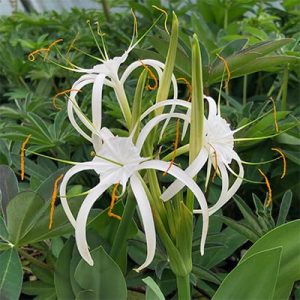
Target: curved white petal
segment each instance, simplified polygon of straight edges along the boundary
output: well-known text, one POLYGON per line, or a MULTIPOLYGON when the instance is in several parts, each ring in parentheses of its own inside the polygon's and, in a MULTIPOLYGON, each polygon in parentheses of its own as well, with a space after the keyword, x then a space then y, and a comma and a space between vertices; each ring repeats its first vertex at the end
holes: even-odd
POLYGON ((98 75, 97 75, 94 81, 92 92, 92 121, 97 131, 101 129, 102 119, 102 93, 105 76, 104 74, 100 74, 98 75))
POLYGON ((89 251, 86 236, 86 228, 88 216, 91 209, 93 205, 96 201, 103 193, 107 189, 112 185, 111 179, 108 177, 102 181, 92 190, 90 192, 87 196, 83 202, 81 206, 76 220, 75 233, 76 242, 78 250, 83 259, 90 265, 93 266, 94 263, 89 251))
POLYGON ((64 176, 62 181, 60 185, 60 192, 59 190, 60 195, 61 203, 64 210, 71 224, 75 227, 76 222, 74 217, 70 209, 66 196, 66 191, 67 185, 71 177, 76 174, 82 171, 87 170, 94 169, 94 167, 95 163, 91 162, 86 162, 88 163, 80 163, 74 166, 68 170, 64 176))
POLYGON ((206 96, 204 94, 204 100, 205 98, 208 102, 209 105, 208 112, 209 110, 208 114, 208 118, 211 118, 217 115, 217 106, 215 101, 212 97, 206 96))
MULTIPOLYGON (((201 241, 200 246, 200 251, 202 256, 204 253, 204 248, 208 230, 208 224, 209 220, 208 209, 205 197, 201 190, 191 177, 187 175, 184 171, 177 167, 172 165, 170 169, 166 172, 179 180, 191 190, 195 196, 200 206, 203 213, 202 218, 203 216, 203 223, 201 241)), ((141 163, 139 167, 140 170, 145 169, 153 169, 162 171, 166 171, 169 167, 169 163, 157 160, 152 160, 141 163)))
MULTIPOLYGON (((193 177, 199 172, 207 160, 208 158, 208 154, 204 147, 202 148, 195 160, 191 163, 187 169, 184 170, 185 174, 192 178, 193 177)), ((167 201, 176 195, 185 185, 184 183, 179 180, 175 180, 164 192, 161 196, 162 201, 167 201)))
POLYGON ((131 176, 130 182, 132 189, 132 191, 136 199, 139 209, 142 221, 144 228, 147 247, 147 256, 145 261, 140 267, 135 270, 139 271, 147 267, 152 261, 154 257, 155 253, 156 245, 156 239, 155 228, 153 219, 152 212, 146 193, 141 182, 139 178, 135 174, 131 176))
POLYGON ((139 152, 140 152, 146 139, 153 128, 160 122, 167 119, 172 118, 177 118, 185 120, 187 120, 187 116, 184 114, 179 113, 175 113, 171 114, 172 113, 166 113, 168 114, 163 114, 155 117, 153 118, 144 126, 139 135, 136 142, 136 146, 139 152))

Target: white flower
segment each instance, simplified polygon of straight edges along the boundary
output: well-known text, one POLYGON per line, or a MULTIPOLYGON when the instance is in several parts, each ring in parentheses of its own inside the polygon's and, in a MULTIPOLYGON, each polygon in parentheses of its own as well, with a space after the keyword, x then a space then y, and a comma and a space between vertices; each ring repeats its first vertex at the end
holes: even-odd
POLYGON ((186 120, 185 114, 174 113, 172 114, 162 114, 152 119, 144 126, 139 135, 135 144, 132 141, 133 133, 128 137, 122 137, 114 136, 107 128, 103 128, 98 132, 103 142, 100 148, 96 151, 96 155, 93 160, 89 162, 79 163, 70 169, 65 175, 60 187, 60 194, 63 207, 70 221, 75 228, 75 236, 79 252, 85 261, 93 266, 93 261, 89 252, 86 236, 86 226, 89 213, 94 203, 111 185, 119 183, 123 186, 123 191, 129 183, 137 202, 144 228, 147 245, 147 256, 145 262, 137 270, 141 270, 150 264, 155 254, 156 242, 155 228, 151 208, 139 174, 139 170, 152 169, 167 172, 192 191, 198 201, 203 213, 203 224, 201 242, 200 246, 202 255, 204 252, 204 246, 207 234, 208 226, 208 210, 206 201, 203 193, 191 177, 178 167, 173 165, 169 169, 169 163, 154 159, 145 158, 141 156, 141 150, 148 135, 155 126, 160 122, 168 119, 170 116, 186 120), (94 170, 99 176, 99 182, 95 187, 90 190, 81 207, 76 218, 73 215, 68 205, 66 197, 66 188, 69 180, 73 175, 85 170, 94 170))
MULTIPOLYGON (((160 82, 165 66, 162 62, 152 59, 145 59, 136 61, 130 64, 125 70, 122 75, 119 75, 120 66, 125 62, 129 54, 138 42, 132 46, 132 43, 122 56, 116 57, 109 59, 107 54, 105 51, 105 59, 100 60, 101 64, 96 65, 90 69, 77 68, 73 70, 80 73, 85 73, 72 86, 67 107, 69 119, 73 126, 83 137, 92 142, 94 142, 93 138, 83 130, 77 122, 75 118, 74 112, 87 129, 93 133, 98 131, 101 129, 102 121, 102 94, 104 86, 108 86, 113 89, 127 125, 130 125, 131 119, 131 113, 124 87, 125 82, 133 71, 139 67, 145 65, 153 67, 158 75, 158 79, 160 82), (82 112, 77 102, 76 97, 79 91, 88 84, 93 84, 92 91, 91 107, 92 109, 92 121, 89 121, 85 115, 82 112)), ((178 90, 176 79, 174 75, 172 75, 173 94, 173 98, 177 98, 178 90)))
MULTIPOLYGON (((203 146, 195 160, 193 161, 185 171, 189 176, 194 177, 202 169, 207 161, 207 173, 206 184, 209 181, 212 165, 220 175, 222 182, 222 187, 221 192, 217 201, 213 206, 209 208, 209 215, 211 215, 221 208, 224 204, 228 202, 237 191, 242 182, 244 174, 244 170, 240 159, 238 155, 234 150, 234 134, 236 131, 231 130, 229 125, 225 119, 220 116, 214 99, 205 96, 204 98, 208 101, 208 106, 209 110, 207 118, 204 118, 203 143, 203 146), (230 164, 235 160, 239 169, 237 177, 233 184, 229 187, 228 171, 229 172, 235 175, 237 174, 231 169, 230 164)), ((177 180, 171 184, 161 197, 165 201, 169 200, 185 186, 177 180)), ((196 209, 194 213, 200 213, 203 211, 196 209)))

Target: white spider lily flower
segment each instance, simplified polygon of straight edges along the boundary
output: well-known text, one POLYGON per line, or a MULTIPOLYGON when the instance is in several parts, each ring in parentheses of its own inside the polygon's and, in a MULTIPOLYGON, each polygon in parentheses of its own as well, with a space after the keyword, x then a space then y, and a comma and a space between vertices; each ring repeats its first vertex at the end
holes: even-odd
POLYGON ((128 182, 136 199, 142 221, 144 228, 147 246, 147 256, 145 262, 136 270, 138 271, 148 266, 154 258, 156 245, 156 237, 154 223, 151 208, 147 196, 140 178, 139 171, 146 169, 152 169, 168 173, 184 185, 188 187, 194 194, 202 210, 203 218, 203 224, 200 248, 201 253, 204 254, 204 247, 208 229, 208 207, 204 196, 201 190, 188 174, 179 168, 166 162, 154 159, 145 158, 141 156, 141 151, 147 137, 153 128, 160 122, 172 117, 186 120, 186 114, 172 113, 174 114, 163 114, 154 118, 144 126, 134 144, 132 139, 135 131, 128 137, 122 137, 114 136, 107 128, 103 128, 99 131, 103 142, 100 148, 96 150, 96 155, 92 161, 77 164, 67 171, 60 186, 60 192, 61 202, 68 218, 75 228, 75 234, 77 246, 80 253, 83 258, 88 264, 93 265, 93 261, 89 251, 86 236, 86 228, 88 215, 93 205, 100 196, 112 185, 119 183, 123 186, 123 192, 128 182), (68 182, 72 176, 84 170, 94 170, 99 176, 99 183, 89 191, 87 196, 84 200, 76 218, 73 215, 68 205, 66 194, 66 189, 68 182))
MULTIPOLYGON (((203 147, 196 158, 185 171, 189 176, 194 177, 202 169, 207 161, 207 172, 206 185, 208 182, 212 166, 216 169, 214 170, 219 173, 222 181, 222 188, 217 202, 213 206, 209 208, 209 215, 213 214, 229 201, 238 190, 243 180, 244 172, 241 160, 238 155, 234 150, 234 134, 237 130, 231 130, 230 126, 225 119, 221 117, 214 100, 211 97, 203 96, 208 102, 208 108, 209 110, 207 118, 204 118, 203 147), (229 187, 229 179, 228 172, 233 174, 237 177, 233 184, 229 187), (237 174, 231 169, 230 164, 235 160, 239 169, 237 174)), ((161 196, 162 200, 167 201, 176 195, 184 186, 184 185, 176 179, 161 196)), ((195 209, 194 213, 201 213, 201 210, 195 209)))
MULTIPOLYGON (((119 68, 126 60, 129 54, 136 45, 137 43, 131 46, 119 57, 115 57, 111 59, 101 60, 102 63, 96 65, 91 69, 83 69, 79 68, 74 71, 84 73, 72 86, 68 102, 67 108, 69 119, 73 126, 83 137, 92 142, 94 142, 92 137, 87 134, 76 121, 74 112, 89 131, 93 132, 101 130, 102 118, 102 97, 103 87, 106 86, 113 88, 118 102, 121 108, 125 121, 129 127, 131 120, 131 112, 128 103, 124 85, 127 79, 134 70, 141 66, 147 65, 154 68, 158 76, 158 80, 160 83, 165 66, 162 62, 152 59, 145 59, 136 61, 130 64, 125 70, 121 76, 119 74, 119 68), (91 104, 92 108, 92 121, 90 121, 84 115, 81 110, 76 99, 77 94, 82 88, 89 84, 93 84, 91 104)), ((173 98, 178 98, 178 89, 175 76, 172 73, 173 98)))

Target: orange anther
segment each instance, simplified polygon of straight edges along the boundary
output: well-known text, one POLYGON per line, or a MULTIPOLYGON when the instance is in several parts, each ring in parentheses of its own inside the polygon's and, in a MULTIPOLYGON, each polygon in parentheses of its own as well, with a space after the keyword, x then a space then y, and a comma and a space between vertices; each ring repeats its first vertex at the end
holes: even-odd
POLYGON ((231 78, 231 73, 229 68, 228 63, 225 58, 221 56, 218 54, 216 54, 219 59, 222 60, 223 63, 227 73, 227 78, 224 88, 227 88, 228 86, 228 84, 231 78))
POLYGON ((123 219, 118 215, 113 213, 112 211, 114 207, 116 200, 118 199, 117 194, 118 187, 120 183, 116 183, 114 187, 112 192, 111 201, 108 213, 108 216, 111 217, 115 218, 119 220, 123 219))
POLYGON ((158 87, 158 80, 155 75, 151 70, 146 64, 145 65, 141 59, 140 61, 143 66, 147 71, 150 76, 154 81, 154 86, 150 86, 148 83, 146 89, 149 90, 156 90, 158 87))
POLYGON ((286 169, 287 167, 285 154, 283 153, 281 149, 277 148, 271 148, 271 150, 275 151, 280 154, 281 157, 283 162, 283 171, 281 177, 282 180, 285 177, 286 173, 286 169))
POLYGON ((57 110, 61 110, 61 108, 56 105, 56 101, 57 97, 61 96, 73 91, 76 92, 80 92, 81 90, 72 89, 68 89, 63 91, 62 91, 58 93, 53 97, 52 96, 52 101, 53 105, 57 110))
POLYGON ((189 101, 190 103, 192 96, 192 86, 190 82, 185 78, 183 77, 179 77, 181 78, 177 78, 177 81, 182 81, 187 85, 189 94, 187 101, 189 101))
POLYGON ((55 205, 56 200, 57 196, 58 186, 59 183, 62 179, 64 175, 62 174, 55 180, 54 185, 53 191, 51 199, 51 205, 50 212, 49 223, 48 228, 51 229, 53 224, 53 220, 55 205))
POLYGON ((21 180, 24 180, 25 170, 25 149, 26 145, 28 142, 31 136, 31 135, 30 133, 22 144, 21 149, 20 159, 21 171, 21 180))
POLYGON ((261 169, 258 169, 258 170, 264 178, 266 186, 267 186, 268 190, 268 198, 267 202, 265 206, 268 207, 269 207, 272 202, 272 191, 270 183, 267 177, 261 169))

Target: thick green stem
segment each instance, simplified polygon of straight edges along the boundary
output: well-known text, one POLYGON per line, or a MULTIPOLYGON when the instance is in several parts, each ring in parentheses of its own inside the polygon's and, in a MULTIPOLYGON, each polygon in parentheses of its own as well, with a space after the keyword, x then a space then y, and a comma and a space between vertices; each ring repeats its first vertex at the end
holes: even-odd
POLYGON ((177 280, 178 298, 180 300, 187 300, 191 299, 190 290, 190 285, 189 274, 183 277, 181 276, 177 276, 176 278, 177 280))
POLYGON ((130 107, 128 103, 127 97, 123 86, 121 82, 117 82, 116 85, 115 91, 117 98, 118 101, 128 129, 132 128, 131 127, 131 121, 132 117, 130 107))
POLYGON ((286 110, 287 99, 288 85, 288 81, 289 73, 288 66, 284 71, 283 77, 282 92, 282 93, 281 110, 284 111, 286 110))
POLYGON ((26 258, 30 263, 35 264, 35 265, 47 270, 53 270, 52 267, 33 257, 25 251, 21 249, 18 249, 18 251, 21 255, 22 256, 26 258))
POLYGON ((120 249, 122 249, 125 245, 127 239, 129 227, 135 211, 136 206, 136 202, 133 196, 132 192, 129 192, 120 224, 116 233, 110 253, 110 255, 117 263, 119 260, 119 254, 121 253, 120 249))

